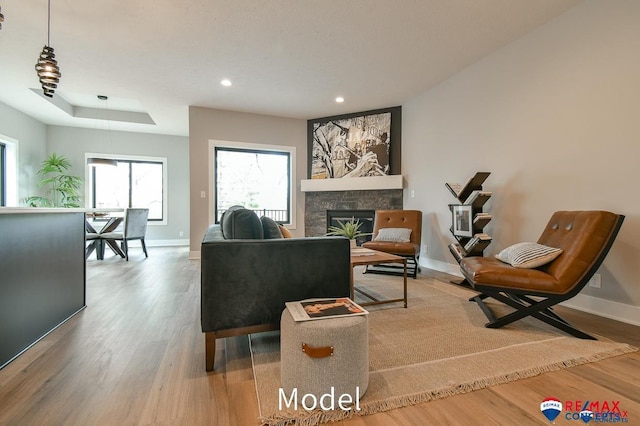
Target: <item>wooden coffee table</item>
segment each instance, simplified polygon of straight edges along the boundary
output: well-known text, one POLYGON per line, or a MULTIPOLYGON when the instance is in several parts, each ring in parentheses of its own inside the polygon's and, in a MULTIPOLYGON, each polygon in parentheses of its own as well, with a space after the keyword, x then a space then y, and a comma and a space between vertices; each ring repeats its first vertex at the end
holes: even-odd
POLYGON ((354 301, 354 292, 357 291, 361 294, 372 300, 372 302, 358 303, 362 306, 365 306, 400 302, 404 302, 404 307, 407 308, 407 259, 404 257, 369 249, 359 248, 355 248, 351 250, 350 262, 351 260, 350 289, 350 297, 354 301), (404 270, 403 278, 404 294, 403 298, 381 300, 367 293, 361 289, 355 288, 353 268, 356 266, 369 265, 378 265, 388 263, 398 263, 403 264, 404 270))

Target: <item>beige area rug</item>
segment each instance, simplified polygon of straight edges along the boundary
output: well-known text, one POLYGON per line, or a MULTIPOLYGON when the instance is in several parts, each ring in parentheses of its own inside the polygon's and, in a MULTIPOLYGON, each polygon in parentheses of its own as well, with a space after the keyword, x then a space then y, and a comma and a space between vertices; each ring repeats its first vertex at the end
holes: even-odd
MULTIPOLYGON (((464 288, 425 278, 409 279, 409 306, 406 310, 398 304, 369 307, 369 387, 360 402, 361 411, 333 411, 279 410, 280 367, 279 332, 254 334, 250 336, 253 366, 261 420, 264 424, 275 425, 295 424, 308 426, 358 415, 366 415, 479 389, 635 351, 635 347, 606 340, 590 341, 571 337, 535 319, 524 319, 501 329, 485 329, 486 318, 476 303, 469 302, 468 298, 475 293, 464 288)), ((371 293, 394 298, 401 294, 401 278, 382 275, 357 274, 355 279, 371 293)), ((491 307, 497 310, 508 309, 497 303, 491 307)))

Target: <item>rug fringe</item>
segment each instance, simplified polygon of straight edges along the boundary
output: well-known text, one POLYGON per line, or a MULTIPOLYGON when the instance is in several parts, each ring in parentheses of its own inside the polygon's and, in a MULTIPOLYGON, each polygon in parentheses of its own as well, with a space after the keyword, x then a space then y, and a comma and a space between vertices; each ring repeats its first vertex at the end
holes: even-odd
POLYGON ((326 411, 319 410, 309 411, 288 412, 259 418, 263 425, 276 426, 294 425, 299 426, 313 426, 324 423, 342 420, 353 417, 354 415, 363 416, 417 404, 473 391, 526 378, 532 377, 549 372, 598 361, 608 358, 638 351, 638 348, 628 345, 623 347, 610 349, 588 357, 581 357, 493 377, 473 381, 449 387, 378 401, 363 404, 360 411, 344 411, 340 410, 326 411))

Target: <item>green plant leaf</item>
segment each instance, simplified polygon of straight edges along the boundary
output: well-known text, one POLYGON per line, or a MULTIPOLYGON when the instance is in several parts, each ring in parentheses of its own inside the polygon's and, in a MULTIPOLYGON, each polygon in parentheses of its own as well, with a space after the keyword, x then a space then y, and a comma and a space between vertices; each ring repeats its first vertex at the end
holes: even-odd
POLYGON ((39 196, 31 196, 27 198, 26 197, 25 201, 28 206, 33 207, 52 207, 52 205, 51 201, 47 198, 39 196))
POLYGON ((79 191, 83 183, 83 179, 77 176, 66 174, 71 167, 71 162, 64 156, 53 153, 43 161, 37 174, 41 176, 41 179, 37 186, 43 189, 46 196, 30 196, 25 199, 27 205, 35 207, 80 207, 80 195, 79 191))
POLYGON ((327 236, 343 236, 349 239, 354 239, 358 237, 363 236, 372 235, 369 233, 365 233, 360 231, 360 227, 364 224, 357 219, 352 218, 350 221, 343 222, 337 219, 338 226, 329 226, 327 236))

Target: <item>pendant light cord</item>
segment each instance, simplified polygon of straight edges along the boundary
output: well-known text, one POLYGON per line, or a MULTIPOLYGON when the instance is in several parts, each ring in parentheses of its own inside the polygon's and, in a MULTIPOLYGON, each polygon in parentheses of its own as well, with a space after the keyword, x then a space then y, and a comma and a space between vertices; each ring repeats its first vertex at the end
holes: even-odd
POLYGON ((47 42, 47 46, 51 47, 50 46, 50 18, 51 12, 50 14, 51 6, 51 0, 48 0, 48 25, 47 42))
POLYGON ((51 14, 51 0, 48 0, 48 4, 47 37, 47 43, 40 54, 35 66, 36 71, 43 90, 43 94, 48 97, 53 97, 55 90, 56 90, 61 76, 60 69, 55 58, 54 48, 50 46, 51 14))

